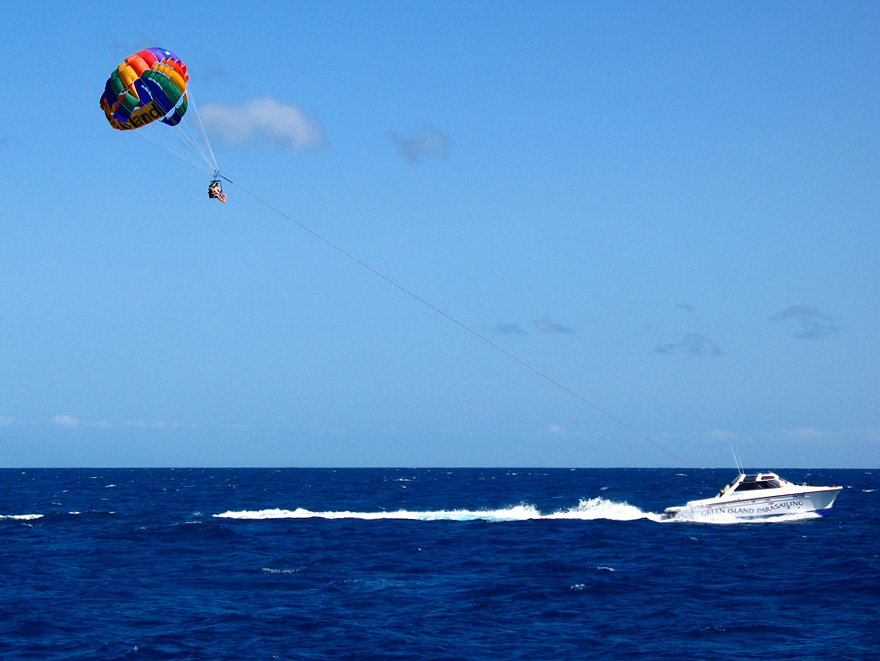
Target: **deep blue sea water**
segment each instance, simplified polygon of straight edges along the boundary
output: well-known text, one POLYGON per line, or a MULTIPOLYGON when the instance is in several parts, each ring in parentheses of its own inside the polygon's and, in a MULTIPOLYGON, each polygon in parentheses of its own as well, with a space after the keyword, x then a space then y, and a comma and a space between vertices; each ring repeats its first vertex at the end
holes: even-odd
MULTIPOLYGON (((880 470, 778 470, 789 481, 846 485, 829 516, 769 522, 712 524, 659 520, 664 507, 715 494, 718 485, 699 471, 662 469, 0 469, 0 660, 199 659, 549 660, 562 659, 880 659, 880 470)), ((731 480, 735 471, 708 471, 720 484, 731 480)))

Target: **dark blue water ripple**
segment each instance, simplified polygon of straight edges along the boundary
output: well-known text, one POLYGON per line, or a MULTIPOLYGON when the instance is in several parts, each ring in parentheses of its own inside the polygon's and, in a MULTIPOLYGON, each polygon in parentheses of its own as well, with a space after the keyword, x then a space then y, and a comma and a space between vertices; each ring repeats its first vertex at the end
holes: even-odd
POLYGON ((721 658, 726 655, 765 659, 874 659, 880 646, 877 595, 880 591, 878 476, 869 471, 787 471, 789 479, 850 484, 827 518, 775 523, 716 525, 657 521, 662 508, 711 493, 715 485, 681 470, 320 469, 128 470, 0 470, 0 660, 171 659, 446 659, 598 659, 721 658))

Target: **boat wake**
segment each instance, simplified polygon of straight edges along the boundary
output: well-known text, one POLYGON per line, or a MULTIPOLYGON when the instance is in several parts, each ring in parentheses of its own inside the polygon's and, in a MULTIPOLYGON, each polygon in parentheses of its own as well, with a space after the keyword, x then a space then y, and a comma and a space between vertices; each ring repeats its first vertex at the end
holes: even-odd
POLYGON ((386 520, 447 521, 474 521, 505 522, 535 520, 608 520, 629 521, 643 519, 662 521, 662 515, 646 512, 625 502, 617 502, 598 497, 590 499, 582 499, 576 507, 549 513, 542 513, 533 505, 524 504, 495 510, 469 510, 463 509, 427 511, 415 511, 405 510, 372 512, 328 511, 318 512, 300 508, 292 510, 272 509, 241 511, 231 511, 212 515, 216 518, 255 520, 288 519, 341 519, 386 520))
POLYGON ((626 521, 647 520, 659 523, 739 524, 776 523, 800 521, 822 518, 819 514, 812 512, 787 513, 758 519, 748 519, 720 512, 708 514, 682 511, 672 520, 663 514, 644 511, 628 503, 597 497, 580 500, 577 506, 553 512, 542 512, 534 505, 522 504, 505 508, 473 510, 464 509, 415 511, 407 510, 367 512, 347 511, 313 511, 305 508, 287 509, 278 508, 255 510, 229 511, 213 515, 214 518, 246 520, 313 519, 337 520, 354 519, 369 521, 406 520, 415 521, 471 521, 504 522, 543 520, 599 520, 626 521))

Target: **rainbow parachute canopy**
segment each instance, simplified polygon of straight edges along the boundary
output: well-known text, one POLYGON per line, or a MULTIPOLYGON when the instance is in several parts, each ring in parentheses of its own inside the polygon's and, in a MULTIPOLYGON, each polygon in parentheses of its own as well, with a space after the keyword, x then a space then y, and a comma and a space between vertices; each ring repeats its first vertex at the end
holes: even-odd
POLYGON ((186 87, 188 76, 184 62, 171 52, 160 48, 148 48, 140 51, 126 58, 110 75, 99 103, 110 123, 115 129, 124 130, 139 128, 157 120, 172 126, 178 125, 188 109, 186 87))

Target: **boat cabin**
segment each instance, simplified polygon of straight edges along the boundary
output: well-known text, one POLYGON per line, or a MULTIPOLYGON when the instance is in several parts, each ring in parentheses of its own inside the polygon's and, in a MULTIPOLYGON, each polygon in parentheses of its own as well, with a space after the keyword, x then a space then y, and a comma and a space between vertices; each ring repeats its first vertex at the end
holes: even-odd
POLYGON ((782 486, 777 475, 770 473, 764 474, 746 475, 736 487, 735 492, 775 488, 778 488, 782 486))
POLYGON ((757 474, 741 474, 718 495, 720 496, 735 492, 756 491, 766 489, 773 489, 782 487, 785 481, 774 473, 759 473, 757 474))

